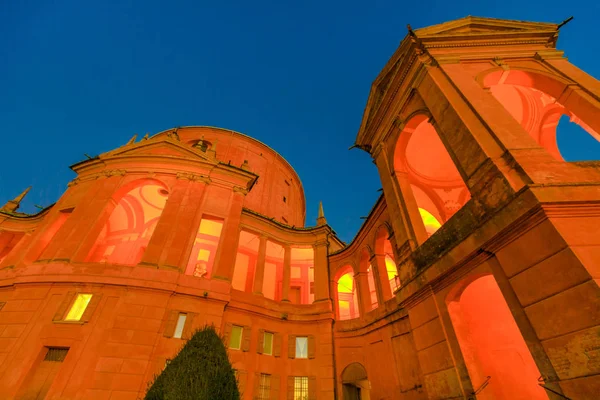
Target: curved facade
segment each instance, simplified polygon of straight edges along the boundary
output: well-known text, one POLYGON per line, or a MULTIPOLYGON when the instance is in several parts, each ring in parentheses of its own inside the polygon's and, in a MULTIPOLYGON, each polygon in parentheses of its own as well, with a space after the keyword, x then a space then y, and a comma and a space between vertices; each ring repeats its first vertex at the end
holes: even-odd
POLYGON ((25 192, 0 209, 0 397, 8 399, 137 399, 144 395, 149 380, 163 369, 197 327, 213 323, 224 337, 244 399, 510 399, 595 398, 600 389, 597 349, 600 311, 597 264, 600 260, 599 197, 600 169, 597 162, 564 162, 555 140, 556 122, 564 114, 597 139, 600 131, 600 83, 569 63, 555 47, 558 25, 470 17, 410 32, 374 83, 355 145, 371 154, 377 166, 384 191, 351 244, 343 244, 328 225, 321 208, 315 226, 304 227, 305 203, 301 182, 291 166, 271 148, 245 135, 215 127, 180 127, 146 137, 72 166, 77 175, 57 203, 32 216, 17 211, 25 192))

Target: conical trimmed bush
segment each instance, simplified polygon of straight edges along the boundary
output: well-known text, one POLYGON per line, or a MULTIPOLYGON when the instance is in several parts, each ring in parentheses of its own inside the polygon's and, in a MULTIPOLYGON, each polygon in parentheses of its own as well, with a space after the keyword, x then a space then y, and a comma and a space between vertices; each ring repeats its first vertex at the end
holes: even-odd
POLYGON ((177 355, 155 379, 145 396, 145 400, 239 400, 240 396, 235 377, 234 371, 228 358, 226 349, 220 337, 211 325, 195 332, 191 338, 184 346, 177 355))

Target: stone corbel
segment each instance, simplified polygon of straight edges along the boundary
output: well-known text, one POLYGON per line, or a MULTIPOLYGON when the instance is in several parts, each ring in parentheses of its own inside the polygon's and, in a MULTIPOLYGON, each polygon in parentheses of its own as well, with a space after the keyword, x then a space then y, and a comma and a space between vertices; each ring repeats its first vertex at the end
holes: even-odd
POLYGON ((211 184, 211 179, 207 176, 196 174, 183 172, 179 172, 176 174, 176 178, 180 180, 188 180, 194 182, 203 182, 207 184, 211 184))
POLYGON ((492 60, 493 63, 497 66, 502 68, 502 69, 506 71, 510 70, 510 67, 499 57, 494 57, 492 60))
POLYGON ((233 192, 236 193, 240 193, 244 195, 244 196, 248 194, 248 192, 249 192, 247 188, 236 186, 233 187, 233 192))

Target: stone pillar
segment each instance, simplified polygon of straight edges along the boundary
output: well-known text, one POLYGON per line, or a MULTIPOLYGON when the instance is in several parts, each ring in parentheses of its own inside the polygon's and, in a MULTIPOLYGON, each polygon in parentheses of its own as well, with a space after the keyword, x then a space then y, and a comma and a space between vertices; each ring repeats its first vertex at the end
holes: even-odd
POLYGON ((329 243, 327 239, 325 239, 315 243, 313 246, 314 252, 314 302, 326 301, 330 300, 329 291, 328 254, 328 249, 329 243))
POLYGON ((358 290, 358 295, 359 309, 361 317, 365 315, 371 310, 371 302, 370 291, 368 281, 368 272, 360 272, 354 275, 355 283, 358 290))
POLYGON ((141 264, 158 266, 162 255, 166 250, 167 245, 170 244, 175 230, 180 228, 179 226, 175 227, 174 222, 178 220, 178 216, 187 192, 188 186, 190 182, 186 180, 177 180, 169 195, 159 220, 142 258, 141 264))
POLYGON ((379 254, 375 254, 370 260, 372 267, 374 270, 374 279, 377 291, 378 301, 380 305, 384 303, 388 300, 392 298, 392 294, 385 263, 385 255, 379 254))
POLYGON ((232 279, 239 240, 239 228, 243 204, 247 190, 239 187, 234 187, 228 216, 222 231, 220 247, 218 254, 216 257, 213 278, 231 281, 232 279))
POLYGON ((284 258, 283 269, 282 292, 282 301, 289 302, 289 294, 291 274, 291 245, 284 245, 284 258))
POLYGON ((406 176, 394 171, 388 163, 386 150, 380 146, 372 153, 380 176, 392 227, 396 236, 402 244, 405 240, 409 240, 413 249, 419 244, 425 241, 428 238, 422 223, 416 224, 412 221, 420 221, 415 219, 418 213, 418 208, 406 176), (403 195, 408 193, 408 197, 403 195))
POLYGON ((62 231, 66 233, 67 237, 61 238, 57 237, 53 242, 61 247, 57 249, 50 245, 42 254, 41 259, 53 259, 70 260, 76 262, 83 262, 93 247, 100 233, 115 207, 116 203, 113 197, 123 182, 124 170, 107 177, 101 177, 95 183, 94 187, 75 208, 72 214, 63 227, 62 231))
MULTIPOLYGON (((158 261, 159 266, 178 270, 184 273, 202 216, 202 208, 200 207, 207 184, 207 180, 193 175, 179 178, 179 182, 175 185, 173 201, 166 215, 164 210, 160 219, 169 226, 162 226, 155 242, 149 244, 161 246, 158 242, 165 233, 168 240, 162 243, 163 250, 158 261)), ((156 230, 153 236, 157 236, 156 230)))
POLYGON ((259 239, 258 259, 257 260, 254 278, 253 289, 253 294, 263 295, 262 291, 264 282, 264 271, 266 258, 267 236, 261 235, 259 239))

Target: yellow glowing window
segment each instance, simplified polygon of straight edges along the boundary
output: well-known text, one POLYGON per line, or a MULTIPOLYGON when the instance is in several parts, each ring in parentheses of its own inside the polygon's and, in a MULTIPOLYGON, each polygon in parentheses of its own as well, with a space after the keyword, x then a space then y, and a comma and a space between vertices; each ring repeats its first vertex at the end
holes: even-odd
POLYGON ((272 355, 273 345, 273 333, 267 332, 264 333, 263 346, 263 354, 268 355, 272 355))
POLYGON ((352 293, 353 291, 353 276, 349 273, 345 273, 338 281, 338 292, 341 293, 352 293))
POLYGON ((243 327, 239 326, 233 326, 231 331, 230 338, 229 348, 231 349, 240 350, 241 348, 242 337, 243 327))
POLYGON ((437 231, 441 226, 440 222, 430 213, 426 210, 419 207, 419 211, 427 232, 430 235, 437 231))
POLYGON ((79 321, 84 313, 92 297, 92 294, 78 294, 69 311, 65 318, 65 321, 79 321))
POLYGON ((209 236, 220 237, 221 231, 223 226, 223 222, 207 219, 202 219, 199 229, 199 233, 209 235, 209 236))
POLYGON ((294 400, 304 400, 308 399, 308 377, 294 377, 294 400))
POLYGON ((208 262, 208 261, 210 257, 210 251, 204 249, 200 249, 198 253, 197 260, 200 261, 204 261, 208 262))

